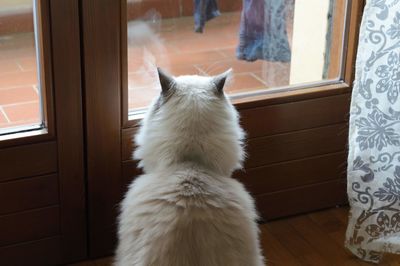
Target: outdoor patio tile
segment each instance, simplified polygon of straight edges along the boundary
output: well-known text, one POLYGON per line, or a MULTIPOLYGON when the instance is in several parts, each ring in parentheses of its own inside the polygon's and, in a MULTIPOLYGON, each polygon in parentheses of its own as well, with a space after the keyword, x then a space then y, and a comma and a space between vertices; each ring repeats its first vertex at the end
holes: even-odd
POLYGON ((8 123, 8 121, 4 115, 1 109, 0 110, 0 129, 2 126, 6 126, 8 123))
POLYGON ((32 86, 26 86, 28 87, 23 86, 25 87, 16 87, 12 88, 0 89, 0 106, 3 105, 13 104, 18 103, 36 101, 40 100, 38 95, 32 86))
POLYGON ((39 121, 40 115, 39 107, 39 103, 37 102, 33 102, 29 103, 19 104, 4 106, 3 109, 4 111, 11 122, 28 121, 39 121))
POLYGON ((262 61, 249 62, 245 61, 240 61, 236 59, 227 59, 227 60, 211 62, 209 63, 198 65, 196 66, 206 73, 210 75, 213 75, 221 73, 231 68, 233 69, 234 73, 245 73, 249 72, 260 71, 264 62, 262 61))
POLYGON ((21 58, 17 60, 18 65, 22 68, 23 71, 36 70, 37 66, 36 59, 35 57, 24 57, 26 58, 21 58))
POLYGON ((3 88, 17 87, 22 86, 33 85, 37 84, 37 75, 36 71, 23 71, 25 72, 4 73, 0 73, 0 89, 3 88))
POLYGON ((18 65, 16 61, 12 59, 10 60, 5 59, 7 60, 0 60, 0 73, 8 73, 17 72, 21 71, 21 70, 18 65))
POLYGON ((258 89, 266 88, 266 84, 255 77, 253 74, 249 73, 246 73, 242 74, 238 74, 234 75, 232 82, 227 86, 226 92, 231 93, 235 93, 251 91, 251 90, 258 89))

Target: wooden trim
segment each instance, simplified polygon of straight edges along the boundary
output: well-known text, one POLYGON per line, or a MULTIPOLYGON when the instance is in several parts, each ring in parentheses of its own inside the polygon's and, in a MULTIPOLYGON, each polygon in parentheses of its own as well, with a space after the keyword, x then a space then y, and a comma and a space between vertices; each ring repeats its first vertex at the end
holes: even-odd
POLYGON ((238 110, 259 107, 267 105, 286 103, 297 101, 331 96, 343 94, 351 92, 349 84, 341 82, 336 84, 326 85, 321 85, 317 87, 280 92, 274 92, 272 91, 268 94, 252 96, 244 97, 240 99, 233 99, 232 101, 238 110))
POLYGON ((121 102, 122 110, 121 108, 122 120, 122 126, 123 128, 127 127, 131 124, 128 117, 129 109, 129 105, 128 100, 129 102, 128 79, 128 55, 127 48, 128 44, 127 40, 128 36, 127 35, 127 0, 121 0, 121 14, 120 27, 121 33, 120 31, 121 40, 120 44, 121 62, 121 102))
POLYGON ((233 177, 241 181, 252 194, 256 195, 294 188, 316 183, 337 179, 341 179, 345 178, 346 172, 346 167, 347 153, 344 151, 341 152, 328 154, 291 161, 287 161, 280 163, 259 167, 239 170, 234 173, 233 177))
POLYGON ((246 149, 248 153, 248 157, 245 162, 245 168, 250 168, 268 165, 270 164, 293 160, 330 153, 343 151, 346 147, 347 141, 347 124, 343 123, 322 127, 309 129, 287 133, 263 137, 251 139, 248 140, 246 149))
MULTIPOLYGON (((341 123, 312 128, 272 135, 264 135, 260 137, 247 139, 246 147, 248 157, 245 161, 245 168, 253 168, 293 160, 297 160, 309 157, 331 153, 340 152, 346 149, 347 139, 347 124, 343 122, 341 123)), ((122 161, 130 161, 134 146, 131 137, 134 134, 135 128, 130 129, 126 129, 122 131, 122 161)))
POLYGON ((137 177, 142 174, 143 174, 142 170, 139 168, 138 167, 138 162, 136 161, 124 161, 122 164, 122 175, 123 179, 121 183, 121 190, 124 194, 126 192, 129 184, 137 177))
POLYGON ((348 32, 347 36, 345 36, 345 40, 346 48, 345 53, 343 70, 344 72, 343 77, 343 81, 351 86, 352 86, 355 74, 355 64, 357 52, 359 34, 359 30, 365 4, 365 0, 348 0, 349 2, 348 18, 347 26, 348 32))
POLYGON ((51 49, 51 41, 49 4, 49 0, 39 0, 37 3, 37 21, 35 21, 37 29, 37 49, 38 53, 37 56, 39 63, 38 71, 39 76, 40 92, 41 103, 43 124, 43 128, 22 133, 16 132, 9 135, 0 137, 0 148, 13 146, 44 141, 54 140, 55 138, 54 102, 53 95, 53 80, 51 49))
MULTIPOLYGON (((308 100, 269 105, 255 108, 240 109, 241 123, 247 134, 247 139, 258 137, 279 134, 294 131, 330 125, 347 121, 348 117, 350 101, 350 94, 347 93, 329 97, 313 98, 308 100)), ((122 161, 132 160, 132 153, 134 148, 133 137, 138 128, 132 127, 130 128, 122 129, 122 161)))
POLYGON ((115 230, 109 230, 115 227, 115 218, 118 212, 117 207, 121 197, 120 187, 121 171, 121 60, 121 30, 121 1, 97 0, 82 1, 83 51, 84 56, 86 119, 87 161, 89 223, 89 250, 90 258, 112 253, 114 249, 115 237, 115 230))
POLYGON ((39 129, 23 132, 18 132, 0 136, 0 149, 9 147, 18 146, 26 144, 30 144, 42 142, 46 141, 55 140, 55 137, 48 134, 48 130, 44 128, 40 129, 39 129))
POLYGON ((7 262, 6 266, 7 265, 58 265, 60 261, 60 243, 61 241, 59 236, 55 237, 47 238, 41 240, 14 245, 0 248, 0 257, 2 262, 7 262))
POLYGON ((341 79, 342 72, 341 69, 344 62, 342 63, 344 56, 345 45, 344 39, 346 30, 346 14, 347 6, 350 6, 347 0, 335 0, 333 6, 332 22, 331 28, 332 28, 329 46, 329 64, 327 74, 327 79, 341 79))
MULTIPOLYGON (((269 91, 268 93, 259 95, 250 95, 232 99, 231 100, 237 110, 242 111, 240 110, 262 107, 272 105, 289 103, 299 101, 307 100, 311 100, 317 98, 327 97, 344 94, 349 94, 351 91, 351 87, 347 84, 342 82, 336 83, 338 84, 322 85, 316 87, 301 89, 297 89, 289 91, 269 91)), ((144 116, 144 112, 143 114, 138 114, 134 119, 128 120, 125 124, 123 128, 126 129, 136 127, 139 125, 140 121, 144 116)))
POLYGON ((58 206, 44 208, 15 214, 0 216, 0 227, 2 231, 0 235, 0 247, 25 242, 32 241, 48 237, 51 237, 59 234, 59 212, 60 210, 58 206))
POLYGON ((38 14, 37 18, 38 48, 39 54, 37 54, 39 65, 38 69, 39 73, 40 87, 43 120, 44 126, 48 131, 49 136, 55 136, 54 106, 53 93, 53 79, 51 51, 52 47, 51 42, 50 15, 50 0, 38 0, 37 12, 38 14))
POLYGON ((340 179, 322 183, 314 184, 298 188, 255 196, 257 207, 263 220, 271 220, 291 215, 298 214, 325 208, 333 207, 339 205, 347 204, 346 183, 346 179, 340 179))
POLYGON ((86 211, 86 198, 84 164, 84 141, 82 103, 81 64, 79 10, 79 0, 69 1, 51 1, 51 10, 53 54, 54 63, 53 67, 56 109, 57 133, 59 190, 60 196, 60 216, 62 259, 64 263, 86 258, 87 254, 86 211))
POLYGON ((0 183, 0 215, 10 214, 11 213, 24 211, 36 208, 40 208, 52 205, 55 205, 59 203, 58 183, 58 175, 47 175, 45 176, 40 176, 21 180, 8 182, 4 183, 0 183))
POLYGON ((271 135, 310 128, 328 125, 347 121, 349 110, 351 94, 347 93, 328 97, 317 98, 301 101, 297 101, 288 103, 271 105, 255 108, 240 109, 241 123, 247 134, 247 138, 251 138, 271 135))
POLYGON ((122 161, 127 161, 132 160, 132 154, 134 150, 134 136, 136 133, 138 129, 137 127, 133 127, 133 128, 122 129, 122 161))
POLYGON ((34 144, 15 147, 0 150, 0 182, 2 182, 16 179, 53 173, 57 171, 57 151, 56 142, 46 142, 44 143, 34 144))

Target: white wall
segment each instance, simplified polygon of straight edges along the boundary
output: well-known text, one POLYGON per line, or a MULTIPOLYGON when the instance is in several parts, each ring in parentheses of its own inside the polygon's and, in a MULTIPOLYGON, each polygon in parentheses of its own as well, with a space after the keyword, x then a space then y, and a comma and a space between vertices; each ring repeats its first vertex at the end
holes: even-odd
POLYGON ((330 0, 296 0, 295 3, 292 48, 292 57, 290 75, 290 84, 296 84, 321 80, 323 75, 326 41, 327 26, 328 21, 327 17, 329 9, 329 4, 330 0))

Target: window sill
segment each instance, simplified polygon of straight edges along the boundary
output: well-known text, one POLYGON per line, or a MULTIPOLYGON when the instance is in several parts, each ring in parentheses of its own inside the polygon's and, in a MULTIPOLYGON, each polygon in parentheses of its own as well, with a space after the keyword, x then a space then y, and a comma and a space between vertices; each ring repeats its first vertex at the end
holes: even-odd
MULTIPOLYGON (((319 85, 317 84, 307 84, 300 86, 290 88, 286 87, 278 88, 271 90, 256 91, 251 93, 236 94, 229 97, 238 110, 261 107, 261 106, 285 103, 302 100, 324 97, 346 93, 351 90, 351 86, 343 81, 332 80, 319 85)), ((147 108, 142 108, 129 112, 128 119, 129 119, 124 128, 129 128, 136 127, 145 114, 147 108)))

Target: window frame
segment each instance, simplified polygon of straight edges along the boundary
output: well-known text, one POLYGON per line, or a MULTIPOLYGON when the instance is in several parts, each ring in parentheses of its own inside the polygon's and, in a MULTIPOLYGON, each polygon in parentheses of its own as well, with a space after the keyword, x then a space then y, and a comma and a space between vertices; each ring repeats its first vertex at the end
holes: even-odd
POLYGON ((35 0, 37 4, 32 7, 36 8, 36 21, 34 21, 35 27, 37 30, 37 40, 35 41, 37 54, 37 62, 39 62, 38 71, 38 79, 40 87, 40 107, 41 123, 36 129, 35 127, 24 129, 23 125, 20 130, 0 135, 0 148, 8 147, 40 142, 55 139, 55 121, 53 93, 52 61, 51 48, 50 10, 50 3, 46 0, 35 0))
MULTIPOLYGON (((328 80, 322 84, 318 82, 269 91, 263 90, 238 97, 233 96, 231 99, 237 109, 251 108, 273 103, 284 103, 292 101, 339 94, 351 91, 354 77, 354 67, 358 42, 358 33, 364 6, 366 0, 348 0, 345 12, 345 31, 343 34, 343 43, 341 68, 338 80, 328 80)), ((121 0, 121 30, 120 34, 121 56, 121 100, 122 128, 129 128, 136 127, 145 114, 141 112, 129 119, 128 94, 128 77, 127 38, 127 0, 121 0)))

